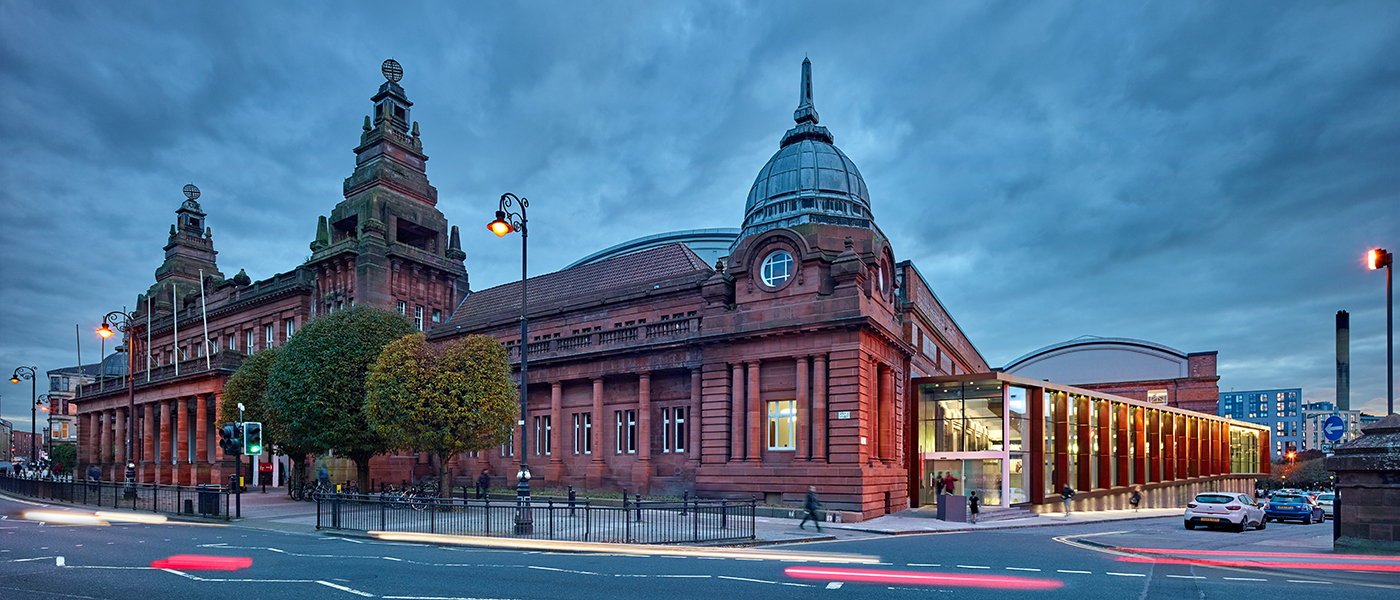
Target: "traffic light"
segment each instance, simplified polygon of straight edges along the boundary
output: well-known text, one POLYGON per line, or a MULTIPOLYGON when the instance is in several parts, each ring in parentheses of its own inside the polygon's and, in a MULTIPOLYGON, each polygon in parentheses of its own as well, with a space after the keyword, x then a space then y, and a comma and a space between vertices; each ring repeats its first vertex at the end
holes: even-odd
POLYGON ((219 431, 219 445, 225 454, 230 456, 239 454, 242 448, 242 443, 240 433, 240 427, 238 423, 225 423, 219 431))
POLYGON ((245 422, 243 425, 243 449, 245 454, 252 456, 261 455, 263 443, 262 438, 262 430, 260 422, 245 422))

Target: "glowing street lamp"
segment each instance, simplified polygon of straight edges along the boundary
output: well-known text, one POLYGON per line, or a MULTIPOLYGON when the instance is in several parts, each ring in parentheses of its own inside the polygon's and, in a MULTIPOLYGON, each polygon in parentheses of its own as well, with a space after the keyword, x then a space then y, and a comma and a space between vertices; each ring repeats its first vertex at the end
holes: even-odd
POLYGON ((1366 257, 1367 268, 1371 270, 1386 269, 1387 323, 1387 414, 1394 414, 1394 390, 1393 351, 1394 347, 1393 334, 1393 285, 1392 281, 1393 259, 1393 254, 1383 249, 1376 248, 1368 251, 1366 257))
POLYGON ((521 317, 521 336, 519 344, 521 361, 520 376, 520 415, 519 419, 521 456, 518 474, 517 497, 518 507, 515 526, 516 534, 527 535, 533 532, 532 517, 529 506, 530 498, 528 458, 529 454, 527 417, 528 379, 528 351, 529 347, 527 305, 527 246, 528 232, 526 209, 529 204, 527 199, 518 197, 511 193, 506 193, 501 196, 495 220, 488 224, 488 229, 501 238, 512 232, 520 231, 522 240, 521 317), (510 207, 519 205, 519 213, 511 212, 510 207))
POLYGON ((17 384, 24 380, 31 380, 31 445, 28 464, 31 468, 37 463, 35 422, 37 421, 37 412, 35 408, 37 404, 36 388, 37 384, 36 378, 37 374, 36 366, 21 366, 16 368, 10 380, 11 384, 17 384))
MULTIPOLYGON (((119 331, 127 334, 126 349, 128 368, 126 376, 128 383, 128 409, 126 423, 126 458, 129 462, 125 473, 126 485, 124 496, 129 499, 136 498, 134 458, 135 425, 136 423, 134 405, 134 350, 135 338, 131 335, 135 322, 132 315, 124 311, 113 311, 104 316, 101 327, 96 331, 104 340, 114 334, 113 326, 119 331)), ((99 379, 105 381, 105 373, 99 373, 99 379)))

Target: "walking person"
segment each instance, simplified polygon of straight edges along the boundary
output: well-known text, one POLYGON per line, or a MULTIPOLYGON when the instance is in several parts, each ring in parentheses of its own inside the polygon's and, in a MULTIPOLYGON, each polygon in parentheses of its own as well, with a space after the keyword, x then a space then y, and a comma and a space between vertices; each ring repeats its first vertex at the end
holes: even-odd
POLYGON ((800 529, 805 529, 805 523, 810 519, 814 524, 818 532, 821 532, 820 521, 818 514, 820 504, 817 498, 816 493, 815 486, 809 486, 804 503, 804 517, 799 526, 800 529))
POLYGON ((1140 486, 1134 488, 1129 500, 1132 508, 1136 513, 1139 509, 1139 506, 1142 499, 1141 489, 1140 486))
POLYGON ((1071 513, 1072 500, 1075 494, 1074 490, 1067 482, 1063 487, 1060 493, 1065 507, 1065 516, 1068 517, 1071 513))
POLYGON ((483 469, 478 477, 476 481, 476 499, 485 499, 490 482, 490 477, 487 470, 483 469))
POLYGON ((944 475, 942 471, 938 471, 935 476, 934 480, 936 487, 936 495, 942 495, 944 491, 944 475))
POLYGON ((969 492, 969 497, 968 499, 971 523, 975 524, 977 523, 980 507, 980 499, 977 495, 976 489, 969 492))
POLYGON ((954 477, 952 472, 950 470, 945 476, 943 485, 944 493, 951 495, 955 495, 955 486, 959 478, 954 477))

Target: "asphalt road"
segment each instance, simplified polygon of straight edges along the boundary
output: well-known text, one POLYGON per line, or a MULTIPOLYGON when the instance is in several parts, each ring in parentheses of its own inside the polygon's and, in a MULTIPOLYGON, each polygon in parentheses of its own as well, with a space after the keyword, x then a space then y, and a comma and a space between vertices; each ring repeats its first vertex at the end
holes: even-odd
MULTIPOLYGON (((760 598, 907 598, 934 595, 964 598, 1064 598, 1076 600, 1139 598, 1264 598, 1345 593, 1349 600, 1397 597, 1400 573, 1335 569, 1326 565, 1356 565, 1361 559, 1317 555, 1318 536, 1330 534, 1330 526, 1270 524, 1269 529, 1238 534, 1214 531, 1183 531, 1178 518, 1054 527, 898 536, 787 545, 764 550, 844 553, 878 557, 880 564, 870 565, 688 556, 641 556, 491 549, 387 542, 221 525, 113 523, 109 526, 50 525, 24 520, 18 515, 39 508, 0 497, 0 599, 103 598, 149 600, 200 597, 342 599, 377 597, 399 600, 463 598, 524 599, 760 598), (177 554, 251 558, 251 566, 233 571, 152 568, 151 563, 177 554), (1272 553, 1287 559, 1291 566, 1222 566, 1188 562, 1272 553), (1102 548, 1152 548, 1152 554, 1102 548)), ((1370 560, 1367 565, 1400 566, 1397 556, 1370 560)))

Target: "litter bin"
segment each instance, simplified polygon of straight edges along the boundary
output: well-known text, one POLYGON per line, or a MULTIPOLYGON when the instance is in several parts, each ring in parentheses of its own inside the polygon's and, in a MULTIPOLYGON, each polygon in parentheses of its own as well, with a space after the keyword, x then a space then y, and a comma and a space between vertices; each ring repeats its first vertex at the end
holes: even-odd
POLYGON ((968 522, 968 507, 967 496, 942 494, 937 496, 937 519, 952 522, 968 522))
POLYGON ((198 495, 199 513, 203 515, 218 515, 220 511, 219 506, 219 499, 221 487, 217 485, 206 484, 198 485, 198 495))

